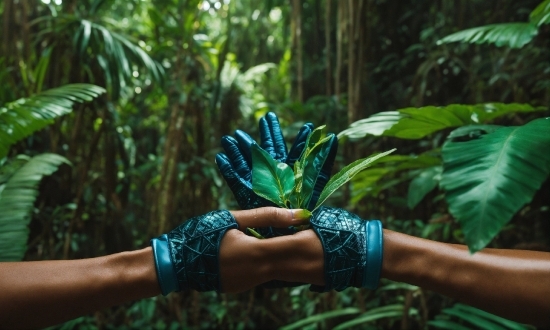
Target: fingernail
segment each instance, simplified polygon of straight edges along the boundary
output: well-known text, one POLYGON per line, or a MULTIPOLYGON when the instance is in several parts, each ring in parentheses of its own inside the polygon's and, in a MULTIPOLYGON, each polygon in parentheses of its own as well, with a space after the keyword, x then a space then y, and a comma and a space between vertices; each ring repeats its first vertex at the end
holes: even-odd
POLYGON ((309 223, 309 220, 311 216, 311 212, 306 209, 291 209, 292 217, 292 221, 294 222, 305 223, 309 223))

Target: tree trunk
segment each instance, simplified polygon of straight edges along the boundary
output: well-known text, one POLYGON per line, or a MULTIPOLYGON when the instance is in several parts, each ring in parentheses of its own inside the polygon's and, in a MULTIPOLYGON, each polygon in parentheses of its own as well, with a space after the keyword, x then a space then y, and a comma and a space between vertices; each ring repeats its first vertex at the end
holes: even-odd
POLYGON ((292 0, 292 21, 291 19, 293 58, 295 59, 296 75, 296 90, 295 99, 300 102, 303 102, 303 63, 302 44, 301 31, 302 27, 301 20, 301 10, 302 4, 301 0, 292 0))
POLYGON ((326 80, 325 84, 326 88, 326 95, 329 96, 332 94, 332 88, 331 83, 332 77, 331 54, 331 12, 332 0, 326 0, 325 15, 325 50, 326 72, 326 80))

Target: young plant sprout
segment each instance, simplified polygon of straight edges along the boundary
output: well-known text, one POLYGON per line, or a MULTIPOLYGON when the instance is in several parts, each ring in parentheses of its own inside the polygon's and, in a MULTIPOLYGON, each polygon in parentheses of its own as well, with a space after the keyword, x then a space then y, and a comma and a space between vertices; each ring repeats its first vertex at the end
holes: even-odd
MULTIPOLYGON (((355 161, 345 167, 330 179, 322 191, 314 208, 308 211, 308 205, 312 196, 316 182, 323 165, 316 162, 317 156, 330 151, 330 136, 326 136, 324 130, 326 126, 322 125, 311 132, 307 139, 305 148, 300 157, 294 164, 294 169, 284 163, 276 162, 271 155, 256 145, 251 147, 252 159, 252 189, 258 195, 283 208, 298 208, 303 209, 310 214, 324 203, 328 197, 357 174, 370 166, 377 160, 395 151, 394 149, 355 161)), ((260 234, 249 228, 252 235, 258 238, 263 238, 260 234)))

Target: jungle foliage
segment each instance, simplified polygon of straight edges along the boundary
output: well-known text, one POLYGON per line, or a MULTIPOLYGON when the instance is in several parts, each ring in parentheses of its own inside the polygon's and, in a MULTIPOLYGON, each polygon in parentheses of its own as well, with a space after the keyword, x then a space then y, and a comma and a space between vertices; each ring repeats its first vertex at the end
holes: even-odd
MULTIPOLYGON (((102 0, 6 0, 1 3, 0 87, 0 261, 62 259, 92 257, 147 246, 149 239, 191 217, 214 209, 238 207, 212 160, 220 150, 220 137, 240 128, 257 137, 257 120, 268 111, 277 112, 289 143, 303 123, 326 124, 341 140, 334 173, 355 161, 396 147, 397 151, 372 163, 351 179, 350 183, 323 199, 324 203, 349 209, 366 219, 381 219, 386 228, 429 239, 468 245, 472 253, 486 247, 550 250, 550 151, 550 18, 550 0, 500 1, 498 8, 488 1, 304 0, 281 1, 179 0, 136 1, 102 0)), ((272 290, 258 288, 242 294, 225 294, 186 292, 134 302, 70 321, 56 328, 121 329, 174 328, 398 329, 421 328, 462 329, 522 329, 529 328, 411 285, 383 280, 377 291, 350 288, 340 293, 316 294, 303 287, 272 290)))

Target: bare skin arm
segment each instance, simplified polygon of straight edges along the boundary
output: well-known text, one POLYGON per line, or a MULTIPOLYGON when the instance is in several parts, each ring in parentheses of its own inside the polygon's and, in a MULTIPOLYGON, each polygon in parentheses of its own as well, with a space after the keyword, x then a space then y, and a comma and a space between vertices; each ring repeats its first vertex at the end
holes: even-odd
MULTIPOLYGON (((0 263, 0 328, 5 329, 39 328, 60 323, 99 310, 134 300, 160 295, 160 289, 157 279, 152 249, 149 247, 141 250, 120 253, 102 257, 78 260, 67 260, 0 263)), ((291 280, 310 281, 322 281, 323 252, 321 246, 314 233, 309 231, 292 236, 269 240, 259 240, 234 229, 227 232, 222 241, 220 249, 220 269, 222 280, 222 287, 228 292, 240 292, 276 278, 291 280)), ((282 228, 303 223, 295 220, 288 210, 272 208, 264 208, 255 210, 233 212, 240 228, 277 225, 282 228)))
POLYGON ((542 326, 550 326, 550 253, 520 250, 486 249, 471 255, 466 246, 436 242, 391 231, 384 230, 384 255, 382 277, 397 281, 405 282, 426 288, 503 317, 520 322, 542 326))

